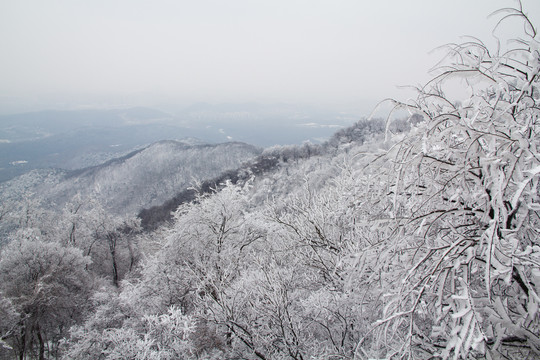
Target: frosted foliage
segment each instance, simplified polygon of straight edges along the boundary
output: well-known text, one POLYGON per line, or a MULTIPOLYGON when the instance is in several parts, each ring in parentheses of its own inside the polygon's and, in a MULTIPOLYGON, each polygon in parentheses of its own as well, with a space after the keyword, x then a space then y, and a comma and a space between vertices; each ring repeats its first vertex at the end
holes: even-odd
POLYGON ((14 334, 17 329, 17 324, 20 314, 16 312, 15 308, 13 304, 10 300, 3 297, 0 292, 0 317, 2 320, 0 327, 0 333, 2 336, 0 339, 0 349, 11 350, 12 346, 6 340, 14 334))
MULTIPOLYGON (((249 205, 248 196, 260 196, 248 188, 228 185, 219 192, 194 204, 181 207, 176 214, 177 220, 162 255, 151 265, 153 283, 166 284, 183 284, 195 287, 198 291, 192 298, 200 316, 218 325, 232 350, 245 354, 253 354, 258 358, 286 359, 313 356, 320 358, 351 356, 358 339, 358 330, 365 329, 373 315, 362 311, 358 305, 362 298, 367 299, 363 290, 356 292, 354 283, 348 279, 347 274, 356 262, 354 255, 366 245, 357 241, 364 238, 355 223, 354 197, 361 187, 356 184, 350 168, 343 167, 333 174, 326 174, 324 183, 316 182, 321 173, 317 171, 306 174, 304 185, 285 194, 284 199, 253 208, 249 205), (174 267, 183 269, 175 272, 174 267)), ((186 288, 177 287, 176 294, 186 294, 186 288)), ((340 158, 341 165, 351 161, 340 158)), ((171 294, 167 287, 163 294, 171 294)))
MULTIPOLYGON (((385 156, 372 163, 382 170, 375 180, 387 188, 387 198, 379 200, 385 207, 387 220, 380 222, 382 227, 394 229, 385 241, 376 266, 383 271, 387 282, 382 319, 377 322, 374 331, 366 335, 359 344, 358 353, 380 346, 387 355, 399 354, 412 358, 433 354, 456 359, 485 354, 493 358, 508 356, 538 356, 540 351, 539 290, 537 275, 540 264, 538 183, 540 171, 539 82, 540 65, 539 44, 534 33, 528 32, 522 40, 511 42, 510 48, 491 53, 482 43, 475 41, 451 47, 449 65, 442 68, 442 73, 420 91, 416 102, 411 104, 396 103, 396 107, 420 114, 424 119, 409 135, 394 145, 385 156), (458 104, 449 101, 442 90, 447 80, 456 76, 463 77, 470 97, 458 104)), ((520 11, 507 9, 501 14, 521 17, 529 30, 530 24, 520 11)))
POLYGON ((167 237, 167 244, 164 251, 167 257, 167 261, 182 262, 178 264, 183 268, 191 282, 201 291, 212 291, 225 285, 237 276, 241 266, 240 260, 244 254, 244 247, 255 240, 258 236, 250 227, 244 210, 247 206, 245 191, 241 187, 230 184, 210 197, 201 195, 195 204, 191 204, 180 207, 175 214, 176 222, 167 237))
POLYGON ((205 324, 206 310, 203 305, 220 295, 225 287, 238 275, 242 257, 245 251, 242 247, 256 240, 257 236, 249 229, 245 215, 247 189, 229 184, 224 189, 209 196, 200 195, 195 203, 183 205, 175 214, 176 222, 171 228, 161 233, 164 237, 163 248, 147 261, 142 268, 140 277, 123 281, 120 294, 110 296, 105 289, 94 298, 95 311, 83 326, 73 329, 67 358, 92 354, 82 358, 94 358, 105 351, 107 358, 173 359, 180 358, 220 358, 222 341, 215 338, 212 326, 205 324))
POLYGON ((166 314, 160 315, 147 315, 142 317, 136 326, 116 328, 107 328, 101 331, 94 329, 89 331, 83 328, 74 328, 71 334, 72 345, 65 355, 64 359, 135 359, 139 360, 170 359, 195 359, 192 353, 189 337, 194 330, 195 324, 191 318, 182 314, 181 310, 171 306, 166 314))
POLYGON ((29 232, 17 233, 18 237, 3 248, 0 257, 0 311, 6 314, 2 319, 3 324, 0 328, 3 345, 7 344, 13 351, 12 355, 24 356, 32 353, 35 349, 33 343, 39 345, 40 356, 44 355, 45 350, 44 345, 45 341, 52 341, 51 347, 46 350, 50 353, 56 351, 58 340, 63 334, 63 328, 71 326, 75 322, 80 320, 88 294, 88 278, 84 269, 90 262, 89 258, 82 255, 81 250, 54 243, 43 242, 37 239, 29 232))

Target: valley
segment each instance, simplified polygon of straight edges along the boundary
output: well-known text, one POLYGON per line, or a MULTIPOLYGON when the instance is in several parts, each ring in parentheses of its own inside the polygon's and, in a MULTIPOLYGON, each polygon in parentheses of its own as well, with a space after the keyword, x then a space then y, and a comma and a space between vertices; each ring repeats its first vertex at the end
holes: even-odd
POLYGON ((349 125, 356 120, 355 115, 305 107, 282 104, 265 105, 255 104, 226 104, 214 105, 201 103, 177 110, 172 114, 149 108, 133 108, 102 110, 45 111, 0 116, 0 182, 8 180, 34 169, 55 168, 70 170, 94 166, 162 140, 177 140, 191 144, 213 144, 234 141, 244 142, 259 147, 290 144, 300 144, 305 141, 320 143, 327 139, 338 129, 349 125))

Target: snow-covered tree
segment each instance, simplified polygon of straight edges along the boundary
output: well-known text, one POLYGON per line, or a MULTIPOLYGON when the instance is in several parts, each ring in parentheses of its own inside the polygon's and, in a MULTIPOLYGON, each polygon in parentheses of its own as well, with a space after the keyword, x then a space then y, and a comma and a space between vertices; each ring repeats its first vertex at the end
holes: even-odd
MULTIPOLYGON (((371 183, 387 192, 376 201, 383 211, 370 213, 375 228, 388 234, 378 252, 376 268, 386 288, 381 318, 359 344, 357 354, 368 353, 379 344, 387 357, 397 355, 414 358, 437 354, 445 358, 467 358, 476 354, 489 354, 490 358, 539 356, 540 348, 539 284, 540 246, 538 241, 540 200, 538 195, 540 172, 540 44, 532 21, 519 9, 501 9, 502 22, 514 19, 522 21, 524 33, 493 51, 477 39, 450 47, 449 57, 440 74, 419 91, 417 100, 411 104, 396 103, 396 107, 422 115, 424 119, 386 154, 372 163, 379 170, 371 183), (463 98, 454 101, 444 93, 447 82, 456 78, 461 79, 463 98)), ((361 206, 372 206, 368 201, 361 206)))
POLYGON ((7 354, 13 349, 6 340, 8 340, 15 335, 18 329, 18 322, 20 315, 15 309, 14 305, 10 300, 6 298, 0 292, 0 318, 3 320, 0 324, 0 357, 3 357, 3 354, 7 354))
POLYGON ((102 205, 95 199, 84 201, 80 196, 75 196, 72 201, 67 203, 58 217, 54 234, 54 239, 83 250, 84 254, 91 257, 93 264, 91 268, 96 274, 110 278, 116 287, 125 274, 132 270, 136 263, 138 256, 135 241, 135 235, 139 230, 141 221, 133 217, 115 215, 106 211, 102 205))
POLYGON ((64 359, 107 359, 111 360, 124 359, 152 360, 195 359, 192 343, 190 336, 194 331, 195 323, 192 318, 184 315, 179 308, 170 307, 167 313, 160 315, 146 315, 141 318, 132 320, 130 326, 105 328, 101 330, 82 327, 73 328, 71 332, 70 346, 64 355, 64 359))
POLYGON ((9 326, 5 329, 2 325, 2 340, 9 344, 16 355, 22 358, 28 355, 44 359, 46 351, 51 357, 57 350, 57 345, 67 328, 80 319, 85 309, 89 291, 88 276, 84 268, 91 262, 89 258, 82 255, 81 250, 71 247, 66 247, 58 243, 41 241, 34 233, 23 232, 4 247, 0 255, 0 291, 3 310, 11 309, 18 314, 16 327, 9 326))
POLYGON ((247 208, 246 189, 230 184, 211 195, 200 195, 195 203, 182 205, 175 214, 176 222, 169 230, 155 233, 164 236, 162 248, 141 265, 140 276, 122 281, 118 294, 111 293, 107 288, 94 294, 94 312, 82 326, 73 328, 67 348, 67 356, 86 358, 101 356, 105 358, 116 358, 121 353, 143 359, 164 358, 209 358, 220 353, 228 328, 215 321, 216 317, 210 316, 210 309, 220 310, 219 306, 225 304, 224 296, 227 288, 239 275, 245 264, 241 261, 252 242, 257 241, 258 235, 248 228, 244 212, 247 208), (171 328, 170 324, 178 319, 187 324, 183 331, 178 324, 171 328), (217 335, 215 326, 222 326, 221 337, 217 335), (174 331, 184 332, 181 338, 174 331), (174 339, 186 341, 175 344, 174 339), (80 354, 93 354, 86 357, 80 354))

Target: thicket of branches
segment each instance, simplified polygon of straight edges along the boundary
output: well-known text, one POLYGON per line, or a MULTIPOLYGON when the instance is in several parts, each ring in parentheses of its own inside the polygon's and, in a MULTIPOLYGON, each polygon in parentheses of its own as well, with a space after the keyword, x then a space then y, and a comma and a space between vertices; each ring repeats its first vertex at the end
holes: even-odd
POLYGON ((540 45, 535 27, 520 7, 499 10, 495 15, 502 15, 500 22, 519 19, 525 29, 521 38, 501 39, 500 47, 493 51, 478 39, 449 46, 449 53, 439 75, 418 91, 418 97, 414 103, 395 103, 397 109, 404 109, 423 116, 425 120, 383 157, 374 161, 390 163, 379 176, 386 176, 387 195, 378 218, 379 226, 391 231, 380 250, 376 267, 389 288, 384 298, 384 312, 374 331, 379 335, 368 334, 364 340, 370 337, 390 339, 382 344, 388 352, 414 357, 417 352, 438 353, 444 357, 467 358, 480 353, 492 358, 539 356, 540 350, 540 320, 538 311, 540 283, 539 202, 540 145, 539 100, 540 45), (445 83, 456 78, 462 79, 462 93, 469 95, 456 103, 444 94, 445 83))

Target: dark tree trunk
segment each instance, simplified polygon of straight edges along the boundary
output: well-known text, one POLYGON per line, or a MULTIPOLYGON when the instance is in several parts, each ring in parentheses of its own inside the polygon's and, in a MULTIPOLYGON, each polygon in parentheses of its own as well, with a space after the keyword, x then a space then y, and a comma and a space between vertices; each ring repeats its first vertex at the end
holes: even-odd
POLYGON ((119 278, 118 273, 118 269, 116 253, 117 238, 117 234, 113 233, 112 233, 107 236, 108 237, 110 253, 112 262, 112 269, 113 283, 115 287, 118 287, 119 278))
POLYGON ((113 256, 112 260, 112 264, 113 282, 114 286, 117 287, 119 286, 118 271, 115 254, 113 253, 110 254, 113 256))
POLYGON ((26 345, 26 331, 25 326, 23 326, 21 332, 21 339, 19 355, 19 360, 24 360, 24 357, 26 345))
POLYGON ((45 351, 45 346, 40 329, 39 325, 37 325, 36 328, 36 334, 39 344, 39 360, 43 360, 45 359, 44 355, 45 351))

